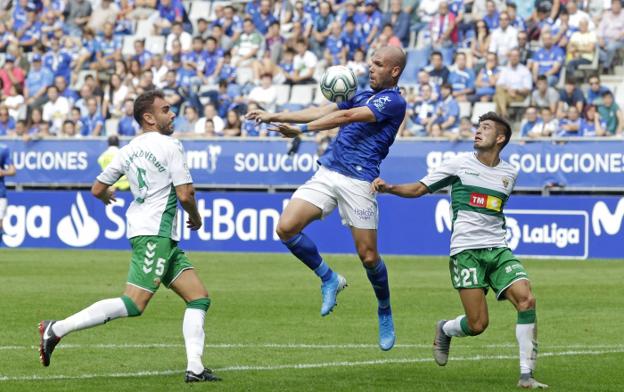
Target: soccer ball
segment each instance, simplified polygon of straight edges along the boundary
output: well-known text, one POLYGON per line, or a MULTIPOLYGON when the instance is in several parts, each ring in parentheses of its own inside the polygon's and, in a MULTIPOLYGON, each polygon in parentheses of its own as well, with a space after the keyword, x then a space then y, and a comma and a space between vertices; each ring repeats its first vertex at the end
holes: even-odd
POLYGON ((345 66, 332 66, 327 69, 323 75, 320 82, 320 89, 325 98, 332 102, 338 103, 352 99, 356 93, 357 87, 357 79, 353 71, 345 66))

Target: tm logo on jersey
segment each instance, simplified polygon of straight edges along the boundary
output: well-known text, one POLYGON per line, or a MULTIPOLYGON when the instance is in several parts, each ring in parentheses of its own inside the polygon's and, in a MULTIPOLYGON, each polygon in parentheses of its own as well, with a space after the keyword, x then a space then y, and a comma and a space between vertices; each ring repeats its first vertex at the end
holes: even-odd
POLYGON ((387 96, 382 96, 372 101, 372 104, 380 111, 382 111, 384 109, 388 102, 391 102, 391 99, 387 96))
POLYGON ((495 211, 500 212, 502 209, 502 200, 499 198, 494 196, 473 192, 470 196, 469 205, 475 207, 484 208, 495 211))

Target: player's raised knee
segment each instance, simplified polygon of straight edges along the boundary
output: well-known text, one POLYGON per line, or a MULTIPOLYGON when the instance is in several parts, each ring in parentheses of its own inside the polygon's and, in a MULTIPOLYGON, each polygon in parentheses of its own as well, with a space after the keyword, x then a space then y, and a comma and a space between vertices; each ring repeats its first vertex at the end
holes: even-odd
POLYGON ((531 292, 530 292, 518 299, 518 303, 517 307, 518 307, 517 311, 523 311, 527 310, 534 309, 536 305, 536 300, 534 296, 531 292))
POLYGON ((294 226, 289 224, 281 219, 278 222, 276 229, 276 233, 281 240, 283 241, 287 241, 296 235, 298 232, 294 226))

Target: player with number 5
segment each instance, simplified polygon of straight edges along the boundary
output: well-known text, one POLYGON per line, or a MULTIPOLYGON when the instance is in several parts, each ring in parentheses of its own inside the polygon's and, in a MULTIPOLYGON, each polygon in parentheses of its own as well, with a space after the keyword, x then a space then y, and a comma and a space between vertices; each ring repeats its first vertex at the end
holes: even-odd
POLYGON ((134 116, 144 132, 122 148, 112 161, 97 178, 92 188, 92 194, 107 205, 116 201, 111 187, 121 176, 126 175, 134 198, 127 211, 128 234, 132 247, 132 257, 125 290, 121 297, 102 300, 61 321, 47 320, 39 324, 40 340, 40 360, 44 366, 49 366, 52 353, 61 338, 72 332, 103 324, 116 318, 140 316, 161 284, 171 289, 187 303, 182 325, 187 357, 186 382, 216 381, 221 380, 202 364, 204 344, 204 319, 210 304, 208 293, 184 252, 178 247, 177 208, 178 200, 189 216, 187 227, 194 231, 202 227, 202 220, 197 209, 191 175, 186 164, 183 146, 177 139, 172 138, 174 114, 161 91, 151 90, 140 95, 134 102, 134 116))
POLYGON ((495 113, 491 112, 480 117, 474 140, 475 153, 460 155, 443 163, 419 182, 392 186, 379 177, 372 183, 375 191, 411 198, 419 197, 451 185, 452 231, 449 269, 453 286, 458 290, 465 312, 454 320, 438 320, 433 348, 434 359, 438 365, 445 366, 448 360, 451 338, 480 335, 487 327, 489 321, 486 297, 488 287, 493 289, 498 300, 508 299, 517 310, 516 337, 519 345, 520 373, 518 387, 535 389, 548 387, 533 378, 537 356, 537 333, 535 301, 526 271, 507 246, 503 208, 514 187, 518 169, 500 158, 500 153, 510 140, 512 131, 508 123, 495 113))

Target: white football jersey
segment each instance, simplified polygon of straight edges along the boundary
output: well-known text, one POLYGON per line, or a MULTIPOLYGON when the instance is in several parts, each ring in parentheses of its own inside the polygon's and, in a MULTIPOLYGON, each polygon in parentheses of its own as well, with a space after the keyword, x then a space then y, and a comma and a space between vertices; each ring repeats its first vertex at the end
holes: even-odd
POLYGON ((507 247, 505 220, 503 208, 514 187, 518 171, 514 166, 502 160, 494 167, 486 166, 477 159, 475 154, 464 154, 444 162, 421 181, 430 191, 434 192, 447 186, 451 185, 452 231, 450 256, 454 255, 468 249, 478 249, 494 247, 507 247))
POLYGON ((192 183, 192 178, 187 166, 183 147, 179 140, 159 133, 151 131, 135 137, 130 143, 121 148, 109 166, 96 179, 105 184, 112 185, 123 175, 127 176, 134 199, 127 211, 128 231, 127 238, 144 235, 162 236, 178 241, 177 228, 177 198, 175 190, 175 186, 192 183))

